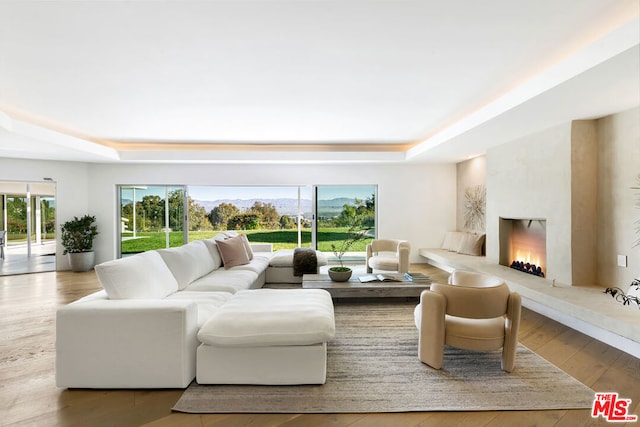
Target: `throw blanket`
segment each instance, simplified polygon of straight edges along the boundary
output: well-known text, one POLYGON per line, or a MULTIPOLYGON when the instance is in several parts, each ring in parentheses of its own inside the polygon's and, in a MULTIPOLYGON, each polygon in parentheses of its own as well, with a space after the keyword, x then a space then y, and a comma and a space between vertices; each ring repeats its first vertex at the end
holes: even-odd
POLYGON ((301 276, 304 274, 317 274, 317 256, 315 250, 311 248, 295 248, 293 256, 293 264, 294 276, 301 276))

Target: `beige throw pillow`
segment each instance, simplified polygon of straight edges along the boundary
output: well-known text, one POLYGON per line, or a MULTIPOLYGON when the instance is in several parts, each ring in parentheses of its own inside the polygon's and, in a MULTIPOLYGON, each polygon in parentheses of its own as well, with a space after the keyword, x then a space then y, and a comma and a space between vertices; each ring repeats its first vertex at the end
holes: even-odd
POLYGON ((241 234, 240 236, 241 238, 249 260, 252 260, 254 256, 251 246, 248 240, 248 238, 245 234, 241 234))
POLYGON ((217 246, 221 256, 224 267, 227 269, 235 266, 248 264, 250 261, 241 236, 231 238, 224 240, 217 241, 217 246))
POLYGON ((484 244, 485 236, 484 234, 467 233, 462 240, 458 253, 463 254, 478 256, 483 255, 482 250, 484 244))

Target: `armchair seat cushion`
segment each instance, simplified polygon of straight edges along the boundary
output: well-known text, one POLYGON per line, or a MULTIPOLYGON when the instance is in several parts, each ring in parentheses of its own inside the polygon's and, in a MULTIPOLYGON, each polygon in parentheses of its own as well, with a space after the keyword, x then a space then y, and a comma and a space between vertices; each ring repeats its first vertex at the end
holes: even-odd
POLYGON ((446 315, 445 325, 445 344, 460 348, 471 350, 484 351, 494 350, 502 348, 504 343, 505 323, 505 319, 501 317, 490 319, 471 319, 446 315))
POLYGON ((398 271, 398 260, 397 256, 393 255, 379 255, 377 256, 372 256, 368 261, 368 266, 373 269, 380 270, 394 271, 398 271))
POLYGON ((392 239, 374 239, 366 246, 366 267, 367 273, 371 273, 375 270, 396 271, 399 273, 407 273, 409 268, 410 246, 409 241, 392 239))

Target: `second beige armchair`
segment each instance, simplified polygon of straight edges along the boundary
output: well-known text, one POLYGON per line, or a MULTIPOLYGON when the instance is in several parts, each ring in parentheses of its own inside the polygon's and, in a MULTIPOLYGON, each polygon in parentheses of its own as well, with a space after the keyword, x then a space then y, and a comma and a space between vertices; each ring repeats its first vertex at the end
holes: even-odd
POLYGON ((501 365, 504 371, 510 372, 514 369, 521 310, 521 299, 519 294, 511 291, 503 280, 493 276, 472 272, 456 270, 450 275, 449 284, 432 283, 430 289, 421 293, 421 301, 414 312, 416 326, 419 330, 419 357, 422 362, 436 369, 440 369, 443 364, 445 345, 469 350, 486 351, 502 349, 501 365))
POLYGON ((367 273, 371 273, 375 270, 396 271, 400 273, 405 273, 409 271, 409 264, 410 246, 409 242, 405 240, 385 239, 374 239, 367 245, 366 252, 366 261, 367 273))

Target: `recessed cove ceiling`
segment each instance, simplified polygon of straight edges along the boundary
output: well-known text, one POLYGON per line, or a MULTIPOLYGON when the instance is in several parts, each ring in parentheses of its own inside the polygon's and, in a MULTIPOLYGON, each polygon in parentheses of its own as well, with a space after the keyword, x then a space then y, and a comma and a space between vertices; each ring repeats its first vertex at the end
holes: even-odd
POLYGON ((0 1, 0 156, 98 162, 337 162, 458 161, 485 151, 488 146, 568 120, 598 117, 640 105, 640 7, 637 0, 576 0, 401 1, 325 0, 141 1, 8 1, 0 1))

